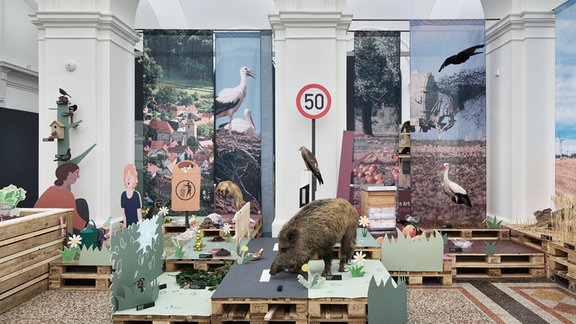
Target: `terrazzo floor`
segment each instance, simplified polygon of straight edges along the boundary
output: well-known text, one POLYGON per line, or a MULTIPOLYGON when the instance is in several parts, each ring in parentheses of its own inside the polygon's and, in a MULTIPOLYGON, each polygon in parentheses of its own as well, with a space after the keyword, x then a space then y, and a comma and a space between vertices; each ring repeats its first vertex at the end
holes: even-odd
MULTIPOLYGON (((558 285, 545 280, 538 280, 506 282, 475 280, 469 280, 465 282, 454 282, 452 286, 425 285, 421 286, 408 286, 407 295, 408 323, 576 323, 576 293, 558 285)), ((112 323, 110 291, 82 291, 48 290, 26 302, 0 315, 0 323, 112 323)))

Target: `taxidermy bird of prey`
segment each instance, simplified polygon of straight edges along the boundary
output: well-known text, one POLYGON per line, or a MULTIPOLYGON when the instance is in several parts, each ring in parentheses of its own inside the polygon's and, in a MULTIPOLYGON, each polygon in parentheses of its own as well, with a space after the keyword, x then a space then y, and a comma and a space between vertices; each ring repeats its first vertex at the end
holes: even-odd
POLYGON ((438 71, 438 72, 442 71, 443 68, 451 64, 457 65, 466 62, 470 57, 474 55, 480 54, 483 52, 475 52, 478 48, 482 48, 486 45, 481 44, 479 45, 473 46, 461 51, 457 54, 451 56, 445 59, 445 60, 438 71))
POLYGON ((60 161, 65 162, 69 160, 70 160, 71 156, 71 152, 70 148, 68 148, 66 153, 64 154, 56 154, 55 157, 54 161, 60 161))
POLYGON ((60 88, 59 89, 59 93, 64 96, 67 96, 71 98, 71 94, 70 96, 64 89, 60 88))
POLYGON ((307 170, 311 171, 314 177, 315 181, 317 180, 320 184, 323 184, 323 180, 318 166, 318 163, 313 153, 307 148, 303 146, 302 145, 299 149, 299 150, 306 166, 307 170))
POLYGON ((239 108, 243 102, 246 96, 246 77, 249 76, 255 78, 254 74, 250 70, 248 67, 243 67, 239 70, 240 78, 240 83, 236 87, 232 88, 225 88, 220 91, 215 99, 215 110, 216 118, 227 116, 229 117, 229 121, 228 126, 231 132, 231 127, 232 119, 234 114, 239 108))

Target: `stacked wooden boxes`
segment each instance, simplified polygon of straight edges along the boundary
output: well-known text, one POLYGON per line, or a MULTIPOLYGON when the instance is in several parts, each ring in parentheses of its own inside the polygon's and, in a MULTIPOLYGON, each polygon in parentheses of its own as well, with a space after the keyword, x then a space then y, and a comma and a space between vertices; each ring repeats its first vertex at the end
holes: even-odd
POLYGON ((0 312, 4 312, 33 297, 48 289, 49 267, 50 262, 61 258, 58 249, 62 249, 65 237, 66 229, 61 227, 71 224, 68 220, 72 219, 72 211, 68 209, 21 209, 21 217, 0 222, 0 312))

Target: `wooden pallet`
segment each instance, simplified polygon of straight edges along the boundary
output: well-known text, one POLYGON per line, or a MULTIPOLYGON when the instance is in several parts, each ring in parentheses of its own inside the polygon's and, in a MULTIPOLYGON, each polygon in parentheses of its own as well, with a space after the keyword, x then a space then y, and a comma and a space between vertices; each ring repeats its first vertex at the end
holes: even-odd
POLYGON ((211 317, 212 323, 224 323, 238 321, 249 321, 250 323, 285 322, 295 323, 300 324, 307 323, 308 303, 306 299, 300 299, 246 298, 229 298, 225 299, 212 299, 211 308, 212 315, 211 317))
POLYGON ((413 271, 409 272, 395 271, 389 273, 396 281, 399 277, 403 277, 407 278, 407 285, 423 285, 425 280, 428 282, 430 278, 438 282, 444 286, 448 286, 452 285, 452 259, 448 257, 444 259, 443 266, 443 271, 439 272, 417 272, 413 271))
POLYGON ((112 270, 111 266, 93 266, 79 265, 78 261, 66 262, 59 261, 50 262, 49 289, 82 290, 108 290, 111 283, 112 270))
POLYGON ((490 256, 483 254, 475 254, 462 253, 458 254, 449 254, 453 260, 452 269, 452 276, 455 278, 475 278, 498 277, 508 278, 517 277, 539 278, 544 277, 545 273, 544 255, 542 253, 520 254, 495 254, 490 256))
POLYGON ((349 323, 367 323, 367 298, 316 298, 308 300, 308 305, 309 323, 324 323, 328 322, 332 323, 336 322, 349 323))
POLYGON ((510 240, 510 229, 506 228, 492 229, 484 228, 486 229, 458 229, 452 228, 450 229, 446 229, 424 230, 425 235, 429 236, 435 231, 439 231, 442 235, 446 235, 450 239, 478 240, 510 240))
POLYGON ((113 315, 113 324, 126 324, 139 323, 162 324, 183 323, 196 324, 207 324, 211 323, 210 317, 192 316, 185 316, 163 315, 113 315))
POLYGON ((165 272, 174 272, 181 271, 185 268, 193 267, 194 269, 207 271, 214 268, 219 267, 225 264, 230 264, 235 262, 235 260, 229 259, 213 259, 207 260, 185 259, 165 259, 165 272))

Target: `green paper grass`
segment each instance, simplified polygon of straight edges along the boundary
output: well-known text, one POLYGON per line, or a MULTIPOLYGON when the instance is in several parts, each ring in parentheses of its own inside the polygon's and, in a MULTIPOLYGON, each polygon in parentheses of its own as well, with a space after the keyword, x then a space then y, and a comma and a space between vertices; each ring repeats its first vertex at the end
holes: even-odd
POLYGON ((350 265, 346 267, 349 271, 352 277, 362 277, 364 276, 366 272, 364 271, 362 271, 364 267, 365 266, 354 265, 350 265))
POLYGON ((79 253, 80 253, 80 249, 77 247, 72 248, 66 247, 64 247, 64 250, 58 250, 62 258, 62 261, 66 262, 70 262, 74 260, 76 254, 79 253))
POLYGON ((500 226, 502 222, 502 220, 497 220, 496 216, 494 216, 492 220, 486 219, 484 221, 486 224, 488 228, 493 229, 498 229, 500 226))

